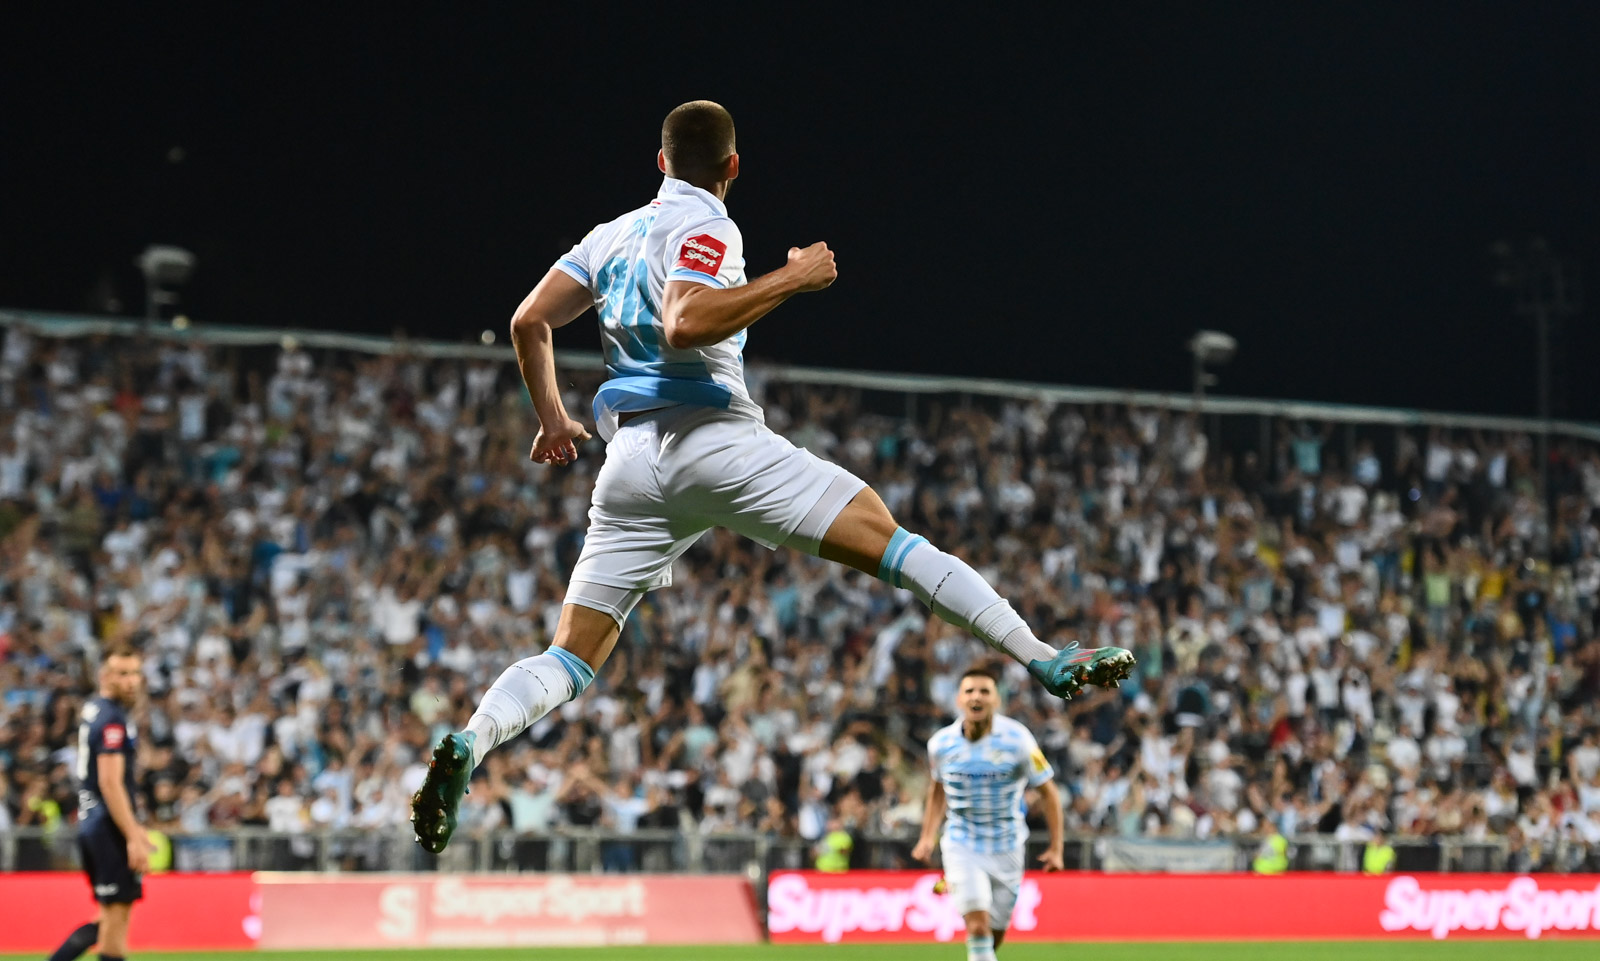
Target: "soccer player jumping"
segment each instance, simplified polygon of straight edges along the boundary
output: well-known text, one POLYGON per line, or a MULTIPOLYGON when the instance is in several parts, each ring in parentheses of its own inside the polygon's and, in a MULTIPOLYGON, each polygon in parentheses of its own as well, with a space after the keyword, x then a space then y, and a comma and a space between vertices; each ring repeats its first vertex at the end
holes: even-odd
POLYGON ((936 732, 927 744, 931 775, 920 838, 912 857, 930 863, 935 844, 940 847, 949 893, 966 921, 968 961, 994 961, 1020 892, 1024 869, 1024 847, 1028 832, 1022 803, 1026 787, 1037 787, 1050 836, 1048 848, 1039 859, 1045 870, 1062 869, 1063 817, 1059 791, 1054 782, 1054 772, 1030 732, 1017 721, 997 713, 1000 703, 996 676, 985 668, 972 668, 961 677, 957 697, 958 721, 936 732))
POLYGON ((710 527, 725 527, 773 549, 783 544, 854 568, 911 591, 937 615, 1022 663, 1053 694, 1067 699, 1087 684, 1111 686, 1132 672, 1134 657, 1121 648, 1056 650, 1035 637, 1020 615, 967 563, 899 527, 878 495, 851 473, 794 446, 766 426, 744 383, 742 352, 748 327, 797 293, 825 289, 838 277, 833 253, 823 242, 789 250, 786 266, 747 283, 741 236, 724 203, 739 168, 732 117, 719 104, 696 100, 673 109, 664 122, 657 165, 666 176, 655 200, 596 228, 555 263, 515 312, 510 326, 519 366, 541 425, 529 456, 538 464, 569 465, 589 433, 563 407, 554 366, 551 333, 596 306, 608 375, 594 399, 595 424, 608 449, 593 490, 588 532, 570 581, 552 647, 509 667, 486 694, 464 731, 447 735, 434 750, 426 780, 412 800, 412 821, 421 844, 433 853, 443 850, 456 826, 458 802, 482 756, 583 691, 609 655, 629 612, 647 591, 670 585, 672 563, 710 527))

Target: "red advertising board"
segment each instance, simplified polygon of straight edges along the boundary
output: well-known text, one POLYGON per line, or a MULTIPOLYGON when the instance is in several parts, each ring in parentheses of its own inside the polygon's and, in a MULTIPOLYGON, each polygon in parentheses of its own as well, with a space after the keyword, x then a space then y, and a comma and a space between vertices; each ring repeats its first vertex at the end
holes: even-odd
MULTIPOLYGON (((1024 879, 1007 937, 1017 941, 1459 938, 1600 938, 1600 875, 1436 875, 1371 877, 1333 874, 1247 875, 1139 875, 1030 872, 1024 879)), ((963 935, 963 921, 950 899, 932 892, 939 875, 931 872, 779 872, 771 876, 768 893, 768 927, 774 942, 903 941, 950 940, 963 935)))
POLYGON ((737 876, 559 875, 326 875, 260 874, 261 947, 270 949, 378 947, 754 943, 762 938, 750 884, 737 876))
MULTIPOLYGON (((192 949, 232 949, 253 947, 260 930, 253 899, 256 889, 250 874, 158 874, 143 878, 145 899, 136 905, 130 926, 130 947, 133 952, 192 949)), ((94 919, 98 911, 85 876, 76 872, 0 873, 0 952, 47 952, 54 949, 78 925, 94 919)))

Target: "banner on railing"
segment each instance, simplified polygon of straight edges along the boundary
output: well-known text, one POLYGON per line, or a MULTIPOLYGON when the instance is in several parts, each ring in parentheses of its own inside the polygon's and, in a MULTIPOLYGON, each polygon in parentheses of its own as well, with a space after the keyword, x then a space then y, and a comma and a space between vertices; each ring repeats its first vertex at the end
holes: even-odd
POLYGON ((320 875, 264 873, 256 875, 260 887, 261 947, 271 949, 477 946, 554 946, 624 944, 709 944, 754 943, 762 937, 750 883, 738 876, 564 875, 320 875))
POLYGON ((1235 869, 1236 847, 1230 840, 1204 842, 1135 838, 1109 838, 1097 842, 1101 847, 1102 868, 1110 872, 1176 873, 1225 873, 1235 869))
MULTIPOLYGON (((130 927, 131 951, 208 950, 253 948, 260 933, 255 884, 250 874, 158 874, 143 878, 145 897, 134 910, 130 927)), ((46 953, 57 947, 74 928, 95 918, 98 910, 84 875, 78 872, 0 873, 0 952, 46 953)))
MULTIPOLYGON (((1079 873, 1026 874, 1007 936, 1011 941, 1449 938, 1600 938, 1600 875, 1488 875, 1366 876, 1298 873, 1273 877, 1246 875, 1114 875, 1079 873)), ((965 923, 949 897, 934 893, 936 872, 863 872, 836 874, 782 871, 771 876, 768 893, 768 927, 774 942, 816 942, 952 940, 962 936, 965 923)))

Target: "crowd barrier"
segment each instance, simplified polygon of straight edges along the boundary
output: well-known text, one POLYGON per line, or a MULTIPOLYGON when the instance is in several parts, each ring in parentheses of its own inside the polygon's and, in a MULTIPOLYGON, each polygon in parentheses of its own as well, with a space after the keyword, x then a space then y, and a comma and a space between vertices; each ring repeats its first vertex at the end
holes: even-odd
MULTIPOLYGON (((790 383, 845 387, 903 395, 914 404, 916 395, 929 394, 1009 398, 1078 405, 1123 404, 1153 409, 1188 411, 1197 405, 1207 414, 1287 418, 1335 423, 1541 433, 1600 441, 1600 424, 1582 421, 1552 420, 1289 400, 1277 400, 1122 389, 1022 382, 1010 380, 790 366, 754 361, 751 366, 763 376, 790 383)), ((251 327, 211 323, 176 326, 133 318, 0 308, 0 328, 16 327, 44 337, 145 337, 169 342, 209 344, 218 347, 275 347, 293 342, 303 348, 391 355, 516 362, 512 347, 283 327, 251 327)), ((596 371, 605 367, 599 352, 557 349, 554 358, 561 369, 596 371)))
MULTIPOLYGON (((222 832, 171 835, 174 869, 179 872, 328 871, 350 872, 547 873, 744 874, 764 878, 768 872, 809 868, 815 855, 810 841, 758 832, 643 829, 627 832, 564 826, 537 835, 507 831, 459 834, 441 857, 424 852, 409 829, 354 829, 283 833, 245 826, 222 832)), ((1542 848, 1538 862, 1517 861, 1506 838, 1398 837, 1392 838, 1398 872, 1531 873, 1600 873, 1600 846, 1561 839, 1542 848)), ((1248 869, 1260 846, 1259 838, 1243 837, 1202 842, 1173 839, 1113 838, 1068 832, 1062 849, 1066 868, 1080 870, 1142 870, 1219 872, 1248 869)), ((0 833, 0 871, 78 870, 80 857, 73 830, 26 827, 0 833)), ((1328 835, 1297 835, 1289 839, 1290 867, 1297 871, 1358 871, 1364 844, 1328 835)), ((916 834, 865 834, 855 837, 851 865, 857 869, 914 870, 922 866, 912 856, 916 834)), ((1028 844, 1028 864, 1045 849, 1045 838, 1036 835, 1028 844)))
MULTIPOLYGON (((1319 873, 1268 877, 1251 875, 1115 875, 1075 872, 1029 873, 1024 879, 1007 936, 1008 941, 1144 941, 1414 939, 1600 937, 1600 875, 1531 876, 1485 875, 1366 876, 1319 873)), ((948 897, 933 893, 937 872, 776 872, 768 885, 768 929, 773 942, 800 943, 949 941, 963 936, 963 919, 948 897)))

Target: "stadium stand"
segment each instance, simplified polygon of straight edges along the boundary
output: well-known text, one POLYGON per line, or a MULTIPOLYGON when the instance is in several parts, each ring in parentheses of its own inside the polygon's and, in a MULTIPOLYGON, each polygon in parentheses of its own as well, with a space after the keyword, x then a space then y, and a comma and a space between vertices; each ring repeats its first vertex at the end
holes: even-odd
MULTIPOLYGON (((1046 640, 1132 648, 1141 668, 1121 689, 1057 703, 1006 661, 1007 712, 1035 731, 1062 778, 1069 827, 1089 864, 1095 837, 1238 838, 1244 852, 1269 829, 1348 846, 1385 831, 1436 851, 1443 842, 1484 842, 1500 866, 1520 871, 1600 867, 1600 447, 1590 438, 1555 437, 1548 466, 1553 523, 1545 537, 1533 440, 1526 432, 1362 426, 1276 417, 1244 431, 1155 407, 948 395, 917 400, 751 372, 774 428, 872 482, 903 524, 957 550, 1007 593, 1046 640)), ((52 337, 11 326, 0 365, 0 835, 46 839, 9 860, 56 857, 48 839, 73 821, 76 722, 101 644, 127 638, 148 655, 142 805, 193 867, 240 862, 229 836, 268 836, 255 866, 390 865, 362 836, 400 838, 430 743, 463 721, 503 665, 547 644, 582 536, 599 443, 568 470, 529 464, 530 410, 509 363, 344 349, 234 346, 122 336, 52 337)), ((959 672, 992 652, 923 614, 909 593, 827 564, 713 531, 683 558, 673 585, 642 602, 594 688, 488 759, 465 803, 463 835, 498 839, 494 862, 541 868, 575 856, 550 839, 596 828, 599 866, 626 871, 651 862, 648 847, 624 839, 753 834, 802 853, 835 822, 860 836, 900 839, 863 860, 901 864, 919 818, 926 774, 918 743, 947 716, 959 672)), ((593 373, 574 373, 568 408, 584 411, 593 373)))

